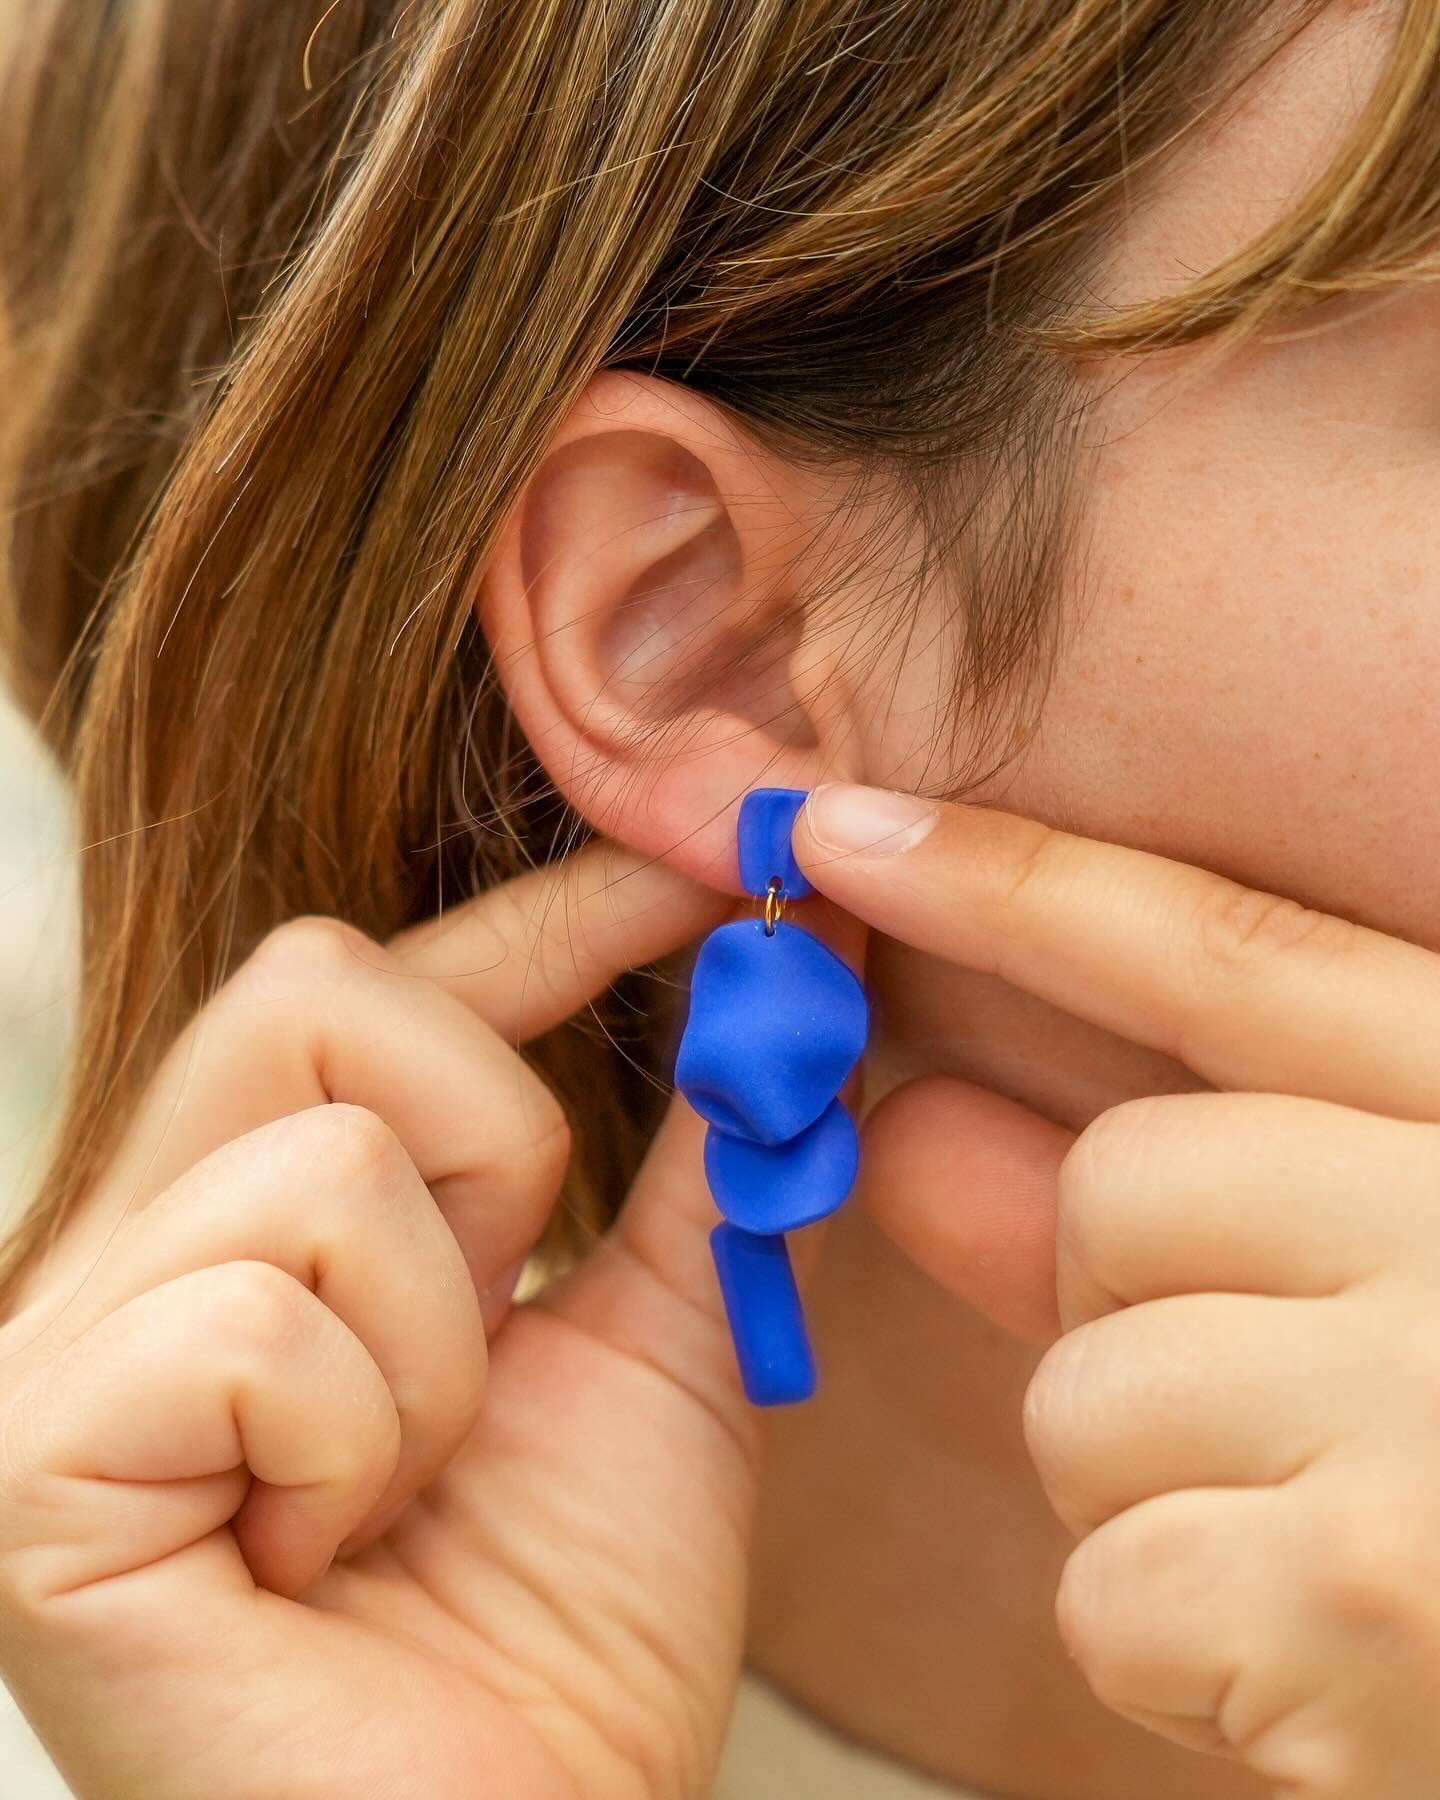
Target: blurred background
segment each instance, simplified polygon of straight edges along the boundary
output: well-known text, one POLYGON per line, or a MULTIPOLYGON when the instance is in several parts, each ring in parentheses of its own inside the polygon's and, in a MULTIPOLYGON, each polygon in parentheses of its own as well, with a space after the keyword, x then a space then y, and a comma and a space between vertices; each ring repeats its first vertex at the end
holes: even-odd
POLYGON ((63 786, 29 726, 4 697, 0 695, 0 1022, 0 1217, 7 1221, 37 1173, 51 1123, 71 1017, 75 935, 73 854, 63 786))
MULTIPOLYGON (((76 932, 73 846, 62 784, 27 724, 0 692, 0 1228, 8 1224, 41 1167, 54 1117, 72 1012, 76 932)), ((0 1800, 61 1800, 68 1792, 0 1685, 0 1800)))

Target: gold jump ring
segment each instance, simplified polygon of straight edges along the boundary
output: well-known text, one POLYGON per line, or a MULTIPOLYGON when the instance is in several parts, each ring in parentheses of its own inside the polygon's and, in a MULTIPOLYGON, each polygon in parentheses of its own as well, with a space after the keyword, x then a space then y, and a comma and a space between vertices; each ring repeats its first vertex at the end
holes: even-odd
POLYGON ((765 932, 767 936, 774 935, 776 924, 785 917, 786 900, 781 890, 782 885, 780 876, 771 877, 765 896, 764 907, 764 918, 765 932))

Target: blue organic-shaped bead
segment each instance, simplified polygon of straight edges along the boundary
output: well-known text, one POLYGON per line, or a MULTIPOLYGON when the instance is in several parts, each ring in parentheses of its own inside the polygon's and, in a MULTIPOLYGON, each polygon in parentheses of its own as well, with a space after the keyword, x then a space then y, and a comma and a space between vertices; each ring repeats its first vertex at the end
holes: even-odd
POLYGON ((791 899, 813 895, 813 886, 802 873, 790 847, 794 821, 807 799, 807 790, 780 788, 757 788, 746 795, 741 804, 737 828, 738 856, 741 884, 749 894, 764 897, 772 877, 779 876, 784 894, 791 899))
POLYGON ((802 1401, 815 1392, 815 1364, 784 1236, 756 1235, 724 1222, 712 1231, 710 1242, 746 1396, 755 1405, 774 1405, 802 1401))
POLYGON ((834 1101, 814 1124, 793 1138, 773 1146, 747 1141, 711 1127, 706 1136, 704 1163, 708 1184, 721 1213, 729 1222, 753 1233, 773 1234, 801 1228, 834 1213, 851 1190, 858 1170, 859 1143, 854 1121, 841 1102, 834 1101))
POLYGON ((811 1126, 836 1097, 864 1048, 869 1012, 863 988, 848 966, 812 934, 783 921, 770 936, 759 919, 737 921, 715 929, 702 944, 692 974, 690 1013, 677 1055, 675 1083, 698 1113, 723 1131, 766 1144, 779 1144, 811 1126))

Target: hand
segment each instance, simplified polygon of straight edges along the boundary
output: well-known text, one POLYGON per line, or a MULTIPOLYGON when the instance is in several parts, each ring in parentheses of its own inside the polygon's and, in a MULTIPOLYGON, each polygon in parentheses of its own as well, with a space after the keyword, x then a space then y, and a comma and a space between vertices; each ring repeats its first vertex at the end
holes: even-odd
POLYGON ((1056 1598, 1059 1631, 1103 1702, 1181 1744, 1237 1758, 1295 1800, 1434 1800, 1440 1777, 1440 958, 1409 944, 1156 856, 1081 839, 1010 815, 957 805, 889 826, 836 806, 858 790, 828 789, 802 814, 795 849, 815 886, 870 925, 927 953, 996 975, 1082 1018, 1174 1057, 1218 1090, 1128 1101, 1075 1136, 993 1094, 982 1100, 988 1155, 1018 1176, 1007 1211, 968 1223, 947 1218, 942 1171, 954 1168, 958 1084, 932 1078, 895 1091, 867 1120, 868 1195, 878 1217, 933 1275, 1038 1341, 1052 1340, 1026 1395, 1026 1437, 1052 1505, 1079 1539, 1056 1598))
POLYGON ((69 1240, 0 1332, 0 1668, 81 1800, 332 1800, 337 1793, 439 1800, 692 1800, 706 1785, 728 1721, 740 1660, 756 1445, 710 1263, 698 1120, 681 1104, 669 1114, 618 1225, 571 1276, 505 1315, 507 1286, 553 1204, 568 1145, 559 1106, 511 1047, 551 1027, 626 968, 673 949, 721 917, 724 901, 623 853, 595 846, 557 873, 526 877, 383 948, 328 920, 302 921, 279 930, 188 1028, 162 1068, 87 1208, 99 1237, 69 1240))

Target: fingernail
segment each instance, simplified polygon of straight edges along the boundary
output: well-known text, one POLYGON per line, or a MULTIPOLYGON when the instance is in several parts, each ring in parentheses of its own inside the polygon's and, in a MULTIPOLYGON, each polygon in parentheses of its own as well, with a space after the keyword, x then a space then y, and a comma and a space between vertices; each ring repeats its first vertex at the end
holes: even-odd
POLYGON ((829 783, 815 787, 806 804, 807 824, 817 844, 826 850, 851 855, 884 856, 908 851, 929 833, 940 816, 937 804, 906 793, 846 783, 829 783))
POLYGON ((491 1337, 506 1314, 529 1258, 523 1258, 501 1271, 480 1296, 482 1319, 487 1338, 491 1337))

